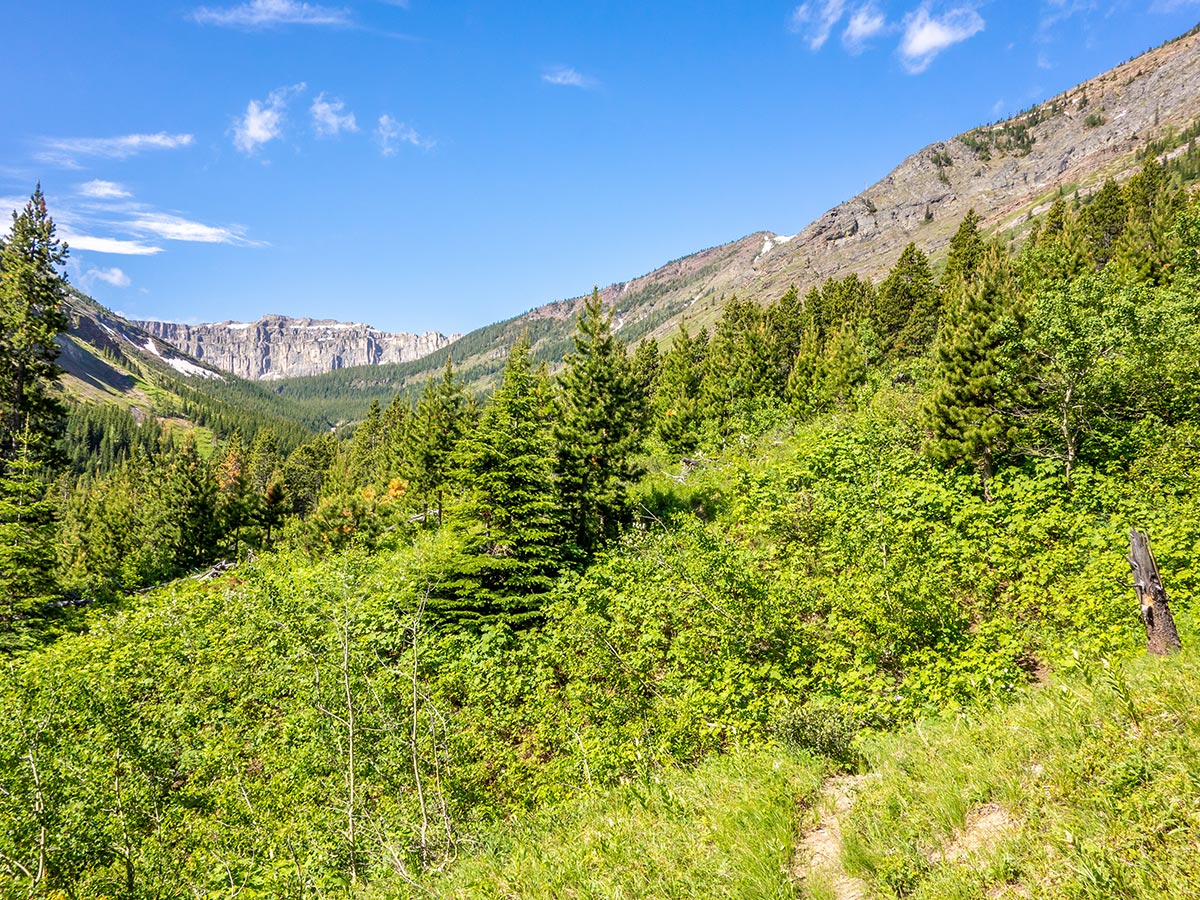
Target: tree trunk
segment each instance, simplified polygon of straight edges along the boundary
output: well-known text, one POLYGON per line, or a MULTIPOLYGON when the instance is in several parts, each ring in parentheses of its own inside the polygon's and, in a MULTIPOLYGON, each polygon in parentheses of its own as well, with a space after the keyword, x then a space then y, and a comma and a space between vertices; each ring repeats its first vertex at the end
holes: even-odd
POLYGON ((1141 616, 1146 628, 1148 652, 1158 655, 1167 655, 1179 651, 1182 646, 1168 603, 1157 565, 1150 548, 1147 536, 1132 528, 1131 533, 1131 547, 1128 559, 1134 575, 1134 584, 1140 607, 1141 616))

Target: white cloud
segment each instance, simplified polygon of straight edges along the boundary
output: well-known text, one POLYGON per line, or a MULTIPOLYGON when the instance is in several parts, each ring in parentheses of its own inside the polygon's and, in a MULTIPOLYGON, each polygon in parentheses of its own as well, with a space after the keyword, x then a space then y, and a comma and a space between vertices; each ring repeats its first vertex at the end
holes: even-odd
POLYGON ((985 23, 981 16, 972 8, 964 6, 953 9, 940 16, 931 16, 928 4, 924 4, 905 18, 905 30, 900 46, 901 61, 911 74, 918 74, 924 71, 942 51, 975 35, 984 29, 985 23))
POLYGON ((77 189, 80 195, 91 199, 110 200, 127 199, 133 195, 121 185, 110 181, 95 179, 79 185, 77 189))
POLYGON ((72 250, 82 250, 120 255, 152 255, 162 252, 163 248, 146 244, 139 241, 124 240, 71 233, 63 231, 59 234, 72 250))
POLYGON ((872 2, 858 8, 852 13, 842 37, 843 44, 850 52, 859 53, 867 41, 881 32, 886 27, 886 17, 872 2))
POLYGON ((133 232, 150 235, 165 240, 189 242, 234 244, 246 246, 255 244, 244 237, 244 229, 239 226, 211 226, 166 213, 152 212, 143 212, 122 225, 133 232))
POLYGON ((305 90, 305 83, 272 91, 264 101, 250 100, 245 115, 236 120, 234 127, 234 144, 237 149, 246 154, 253 154, 262 145, 280 136, 285 118, 286 107, 293 95, 305 90))
POLYGON ((794 9, 790 18, 790 27, 792 31, 805 35, 811 49, 815 51, 821 49, 826 42, 833 28, 843 16, 846 7, 845 0, 823 0, 823 2, 805 2, 794 9))
POLYGON ((314 100, 310 108, 314 129, 317 135, 322 137, 335 136, 343 131, 357 132, 358 128, 354 114, 350 112, 343 113, 345 103, 339 99, 326 99, 325 94, 321 93, 314 100))
POLYGON ((542 80, 552 85, 574 87, 588 89, 598 85, 598 81, 594 78, 583 74, 571 67, 563 66, 556 66, 544 72, 542 76, 542 80))
POLYGON ((89 290, 97 283, 102 282, 114 287, 122 288, 129 287, 132 282, 128 275, 122 269, 115 267, 109 268, 89 269, 81 276, 80 281, 83 286, 89 290))
POLYGON ((239 6, 218 8, 210 7, 200 7, 193 11, 191 18, 201 24, 247 28, 263 28, 291 24, 329 26, 349 26, 354 22, 348 9, 328 7, 290 0, 252 0, 239 6))
POLYGON ((42 140, 35 157, 41 161, 73 168, 78 167, 77 158, 89 156, 116 159, 126 159, 147 150, 164 149, 177 149, 191 145, 194 137, 190 134, 171 134, 161 132, 153 134, 134 134, 108 138, 47 138, 42 140))
POLYGON ((433 146, 433 141, 423 137, 414 129, 405 123, 398 121, 389 115, 384 113, 379 119, 375 134, 380 146, 381 152, 384 156, 392 156, 398 151, 398 144, 404 143, 427 150, 433 146))

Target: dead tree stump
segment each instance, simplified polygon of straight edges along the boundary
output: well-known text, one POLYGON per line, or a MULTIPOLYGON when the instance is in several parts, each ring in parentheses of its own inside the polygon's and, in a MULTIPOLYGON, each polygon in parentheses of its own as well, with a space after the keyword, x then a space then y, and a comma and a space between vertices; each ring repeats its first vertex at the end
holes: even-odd
POLYGON ((1132 528, 1130 552, 1128 559, 1133 572, 1135 590, 1139 601, 1141 616, 1146 628, 1148 652, 1160 655, 1167 655, 1179 651, 1182 646, 1170 609, 1159 571, 1149 545, 1148 537, 1132 528))

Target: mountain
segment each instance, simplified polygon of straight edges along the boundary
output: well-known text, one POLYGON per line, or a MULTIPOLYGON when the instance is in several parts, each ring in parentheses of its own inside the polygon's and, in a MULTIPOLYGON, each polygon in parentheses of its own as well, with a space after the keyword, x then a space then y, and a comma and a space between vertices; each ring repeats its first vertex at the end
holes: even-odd
POLYGON ((364 324, 267 315, 252 323, 227 322, 195 325, 155 321, 140 321, 133 323, 155 337, 220 370, 251 380, 272 380, 287 377, 314 375, 349 367, 408 362, 422 357, 449 344, 454 339, 433 331, 421 334, 382 332, 364 324))
MULTIPOLYGON (((914 152, 886 177, 790 236, 764 231, 671 262, 646 275, 601 289, 602 299, 613 312, 615 330, 630 345, 644 337, 669 338, 685 316, 693 329, 716 322, 726 299, 734 294, 772 301, 793 285, 802 293, 832 277, 859 276, 878 280, 895 262, 904 246, 913 241, 936 261, 944 257, 949 240, 965 213, 974 207, 985 229, 1018 240, 1031 217, 1045 211, 1057 196, 1094 192, 1107 178, 1125 179, 1138 169, 1145 152, 1196 169, 1200 156, 1200 27, 1003 122, 983 126, 914 152)), ((499 370, 507 348, 517 336, 528 333, 537 356, 554 364, 570 351, 574 322, 583 300, 582 296, 545 305, 473 332, 415 362, 372 369, 347 369, 315 378, 281 381, 275 388, 282 394, 304 400, 322 398, 328 416, 342 403, 341 415, 362 414, 371 400, 414 390, 450 356, 468 381, 485 388, 499 370)))
POLYGON ((67 394, 79 402, 116 405, 128 410, 139 422, 152 416, 171 427, 212 435, 241 431, 248 439, 260 428, 271 427, 286 445, 294 445, 329 425, 324 420, 310 416, 291 401, 246 380, 219 371, 116 314, 75 289, 70 287, 63 305, 71 326, 59 339, 61 354, 57 362, 64 371, 61 381, 67 394))

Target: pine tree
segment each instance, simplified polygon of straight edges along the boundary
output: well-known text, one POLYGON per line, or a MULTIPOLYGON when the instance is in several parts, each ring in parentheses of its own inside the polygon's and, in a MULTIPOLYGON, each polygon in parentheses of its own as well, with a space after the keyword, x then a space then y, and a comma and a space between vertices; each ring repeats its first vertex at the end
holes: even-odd
POLYGON ((913 242, 905 247, 895 265, 879 287, 875 312, 876 330, 885 352, 901 355, 915 355, 923 352, 935 336, 940 319, 941 297, 926 255, 913 242))
POLYGON ((1103 269, 1113 257, 1118 242, 1126 228, 1128 209, 1123 190, 1110 178, 1090 200, 1080 213, 1078 223, 1088 256, 1095 270, 1103 269))
POLYGON ((611 319, 603 310, 598 290, 594 290, 578 319, 573 349, 559 378, 559 411, 555 429, 557 471, 565 519, 569 524, 577 547, 587 555, 616 536, 629 517, 628 489, 637 473, 634 456, 639 449, 645 411, 644 399, 638 394, 626 354, 611 332, 611 319))
POLYGON ((70 326, 60 307, 66 281, 57 269, 67 260, 67 246, 59 241, 39 184, 21 214, 14 211, 10 237, 0 252, 0 460, 16 458, 18 452, 42 461, 52 456, 53 442, 65 418, 65 408, 53 389, 61 371, 54 363, 60 352, 55 337, 70 326))
POLYGON ((457 596, 458 615, 482 616, 503 612, 511 623, 536 610, 538 598, 550 588, 561 564, 559 508, 554 476, 554 448, 551 424, 550 385, 546 375, 533 371, 528 340, 521 340, 511 349, 499 388, 485 407, 479 425, 461 444, 462 471, 469 490, 461 524, 466 549, 456 575, 449 576, 448 585, 457 596))
POLYGON ((867 367, 862 345, 853 329, 846 322, 830 335, 817 372, 818 396, 823 402, 844 408, 849 402, 854 388, 865 380, 867 367))
POLYGON ((56 506, 46 495, 46 486, 38 475, 38 464, 33 457, 34 438, 28 427, 17 437, 15 457, 0 463, 0 651, 11 650, 24 643, 36 622, 40 609, 58 592, 54 576, 55 566, 56 506))
POLYGON ((973 208, 968 211, 950 242, 947 263, 942 279, 942 288, 944 292, 952 292, 972 283, 983 259, 985 248, 985 243, 979 228, 980 220, 973 208))
POLYGON ((410 431, 414 472, 412 486, 423 504, 425 521, 428 525, 430 509, 437 509, 437 524, 443 524, 446 493, 455 480, 455 451, 474 418, 474 409, 454 369, 452 359, 448 357, 441 378, 428 382, 418 404, 410 431))
POLYGON ((933 438, 929 449, 936 458, 946 462, 964 462, 972 465, 980 476, 985 496, 990 500, 990 483, 998 457, 1012 442, 1016 434, 1010 411, 1018 399, 1012 363, 1021 324, 1011 269, 1000 248, 992 246, 985 257, 972 283, 958 293, 957 301, 948 310, 935 350, 936 364, 935 386, 925 412, 933 438))
POLYGON ((655 430, 659 438, 672 454, 682 455, 694 450, 701 440, 704 421, 699 399, 708 345, 707 332, 702 329, 695 339, 688 334, 686 322, 682 322, 669 351, 663 358, 652 403, 655 430))

